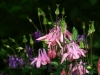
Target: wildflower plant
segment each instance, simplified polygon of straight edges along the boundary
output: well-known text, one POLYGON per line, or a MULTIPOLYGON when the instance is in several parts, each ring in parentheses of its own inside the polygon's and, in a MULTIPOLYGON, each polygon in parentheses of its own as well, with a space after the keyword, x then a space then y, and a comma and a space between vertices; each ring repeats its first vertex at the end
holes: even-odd
MULTIPOLYGON (((93 66, 92 53, 92 40, 93 34, 95 31, 94 25, 94 21, 91 21, 89 25, 89 29, 87 35, 82 35, 78 34, 78 32, 77 28, 73 27, 71 33, 68 29, 68 26, 66 22, 64 17, 65 13, 64 8, 61 13, 60 13, 59 9, 59 5, 57 5, 57 7, 55 11, 56 18, 56 22, 55 23, 52 19, 51 12, 50 15, 51 21, 50 21, 46 18, 46 14, 44 13, 42 9, 38 8, 38 15, 41 29, 39 30, 30 18, 28 16, 27 18, 29 21, 30 22, 33 24, 37 31, 33 33, 26 37, 24 34, 23 39, 24 46, 22 47, 18 46, 18 45, 14 39, 10 38, 9 39, 17 45, 17 49, 19 54, 17 56, 15 49, 8 45, 3 45, 6 47, 13 50, 13 54, 9 55, 8 63, 9 67, 13 69, 17 68, 21 68, 24 71, 27 67, 27 69, 31 69, 31 74, 29 75, 45 75, 43 71, 46 69, 50 75, 92 75, 93 73, 93 69, 92 71, 93 66), (42 47, 37 50, 34 48, 35 44, 36 43, 42 43, 42 47), (90 37, 90 47, 88 46, 87 39, 85 38, 90 37), (47 28, 48 26, 48 25, 51 25, 51 27, 48 32, 47 28), (43 22, 40 21, 40 16, 44 17, 43 18, 43 22), (62 17, 60 19, 58 18, 59 14, 63 14, 62 15, 62 17), (90 49, 90 53, 88 56, 88 49, 90 49), (43 31, 43 26, 46 29, 44 30, 43 31), (36 74, 36 70, 38 71, 36 74), (29 37, 29 39, 26 38, 29 37), (34 52, 38 51, 37 52, 37 53, 34 52), (55 71, 52 70, 56 69, 55 70, 55 71)), ((98 72, 100 75, 99 68, 100 62, 98 62, 98 72)), ((83 30, 85 30, 85 26, 83 23, 83 30)), ((50 6, 49 8, 49 13, 50 11, 50 6)), ((25 73, 23 74, 25 75, 25 73)))

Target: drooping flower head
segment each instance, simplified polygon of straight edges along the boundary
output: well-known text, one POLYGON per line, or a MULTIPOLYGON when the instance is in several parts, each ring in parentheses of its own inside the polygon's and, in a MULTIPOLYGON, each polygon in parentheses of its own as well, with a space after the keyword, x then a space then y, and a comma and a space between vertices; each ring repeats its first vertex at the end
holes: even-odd
POLYGON ((48 50, 48 57, 51 58, 55 58, 56 56, 56 50, 48 50))
POLYGON ((99 58, 97 67, 98 73, 98 75, 100 75, 100 60, 99 58))
POLYGON ((80 49, 78 44, 74 42, 71 43, 66 45, 67 51, 65 54, 64 53, 61 61, 62 64, 63 62, 66 58, 70 61, 70 62, 75 59, 79 59, 81 56, 85 57, 85 53, 88 51, 81 49, 80 49))
POLYGON ((34 32, 32 35, 35 42, 39 42, 39 40, 35 40, 38 38, 42 36, 42 35, 41 31, 37 30, 39 31, 34 32))
POLYGON ((25 47, 28 57, 32 57, 33 53, 32 48, 31 48, 27 46, 25 47))
POLYGON ((38 57, 34 58, 32 62, 31 61, 31 65, 35 63, 36 63, 36 67, 39 68, 40 68, 41 65, 45 65, 49 63, 50 63, 50 58, 48 57, 46 52, 45 49, 39 49, 38 53, 38 57))
POLYGON ((65 69, 63 69, 60 75, 66 75, 65 69))
POLYGON ((9 57, 9 66, 12 68, 17 68, 18 66, 19 58, 15 57, 12 55, 9 57))
POLYGON ((25 66, 25 63, 23 59, 21 58, 16 57, 12 55, 9 57, 9 64, 10 68, 14 68, 23 67, 25 66))
POLYGON ((63 35, 61 31, 61 27, 59 26, 57 26, 53 28, 49 31, 49 33, 44 36, 41 37, 36 40, 46 41, 46 45, 47 43, 49 48, 51 47, 49 46, 54 46, 58 44, 60 44, 59 41, 63 42, 63 35))
POLYGON ((78 64, 78 61, 74 67, 72 67, 72 63, 71 62, 70 68, 69 75, 83 75, 89 73, 89 71, 82 65, 86 63, 83 63, 81 60, 78 64))

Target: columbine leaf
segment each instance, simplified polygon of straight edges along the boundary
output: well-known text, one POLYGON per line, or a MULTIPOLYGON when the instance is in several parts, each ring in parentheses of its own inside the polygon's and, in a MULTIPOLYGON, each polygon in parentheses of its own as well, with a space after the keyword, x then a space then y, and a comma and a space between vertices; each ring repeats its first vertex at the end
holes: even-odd
POLYGON ((78 32, 75 27, 73 27, 72 34, 72 40, 75 41, 76 41, 78 36, 78 32))
POLYGON ((55 61, 51 62, 52 64, 58 66, 58 63, 55 61))

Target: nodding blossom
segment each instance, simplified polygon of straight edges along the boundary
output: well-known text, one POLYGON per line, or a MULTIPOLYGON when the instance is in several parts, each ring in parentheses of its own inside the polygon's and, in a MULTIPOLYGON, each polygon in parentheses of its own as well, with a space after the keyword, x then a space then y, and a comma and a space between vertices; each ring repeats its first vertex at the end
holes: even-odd
POLYGON ((39 40, 35 40, 38 38, 42 36, 42 35, 41 31, 37 30, 39 31, 34 32, 32 35, 35 42, 39 42, 39 40))
POLYGON ((9 57, 9 67, 12 68, 24 67, 25 65, 25 63, 23 59, 21 58, 16 57, 12 55, 9 57))
POLYGON ((56 50, 55 49, 51 50, 52 49, 48 50, 48 57, 51 58, 55 58, 56 56, 56 50))
POLYGON ((32 48, 31 48, 27 46, 25 47, 28 57, 32 57, 33 53, 32 48))
POLYGON ((42 49, 39 49, 38 53, 38 57, 34 58, 32 62, 31 63, 32 66, 35 62, 36 63, 36 67, 39 68, 40 68, 41 65, 48 65, 46 64, 50 63, 50 59, 47 55, 45 50, 44 48, 42 52, 42 49))
POLYGON ((58 44, 61 48, 61 46, 60 42, 63 42, 63 35, 61 31, 61 27, 59 26, 57 26, 53 28, 49 31, 49 33, 44 36, 41 37, 36 40, 39 40, 44 41, 42 40, 46 41, 46 45, 47 43, 49 48, 51 47, 49 46, 54 46, 58 44))
POLYGON ((98 75, 100 75, 100 59, 99 59, 97 67, 98 73, 98 75))
POLYGON ((71 43, 66 45, 67 51, 67 52, 63 54, 61 62, 62 64, 66 58, 67 58, 70 62, 75 59, 79 59, 82 55, 84 58, 86 55, 84 54, 88 51, 81 49, 80 49, 78 44, 74 42, 71 43))
POLYGON ((78 61, 75 65, 75 66, 72 67, 72 62, 70 65, 69 75, 84 75, 90 72, 82 65, 86 63, 83 63, 81 60, 79 63, 78 61))
POLYGON ((63 69, 60 75, 66 75, 66 73, 65 69, 63 69))

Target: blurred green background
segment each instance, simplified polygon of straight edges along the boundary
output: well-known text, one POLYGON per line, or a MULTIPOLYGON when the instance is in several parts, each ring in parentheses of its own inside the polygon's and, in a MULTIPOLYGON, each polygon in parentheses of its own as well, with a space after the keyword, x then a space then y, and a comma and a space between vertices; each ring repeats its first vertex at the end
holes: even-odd
MULTIPOLYGON (((14 38, 19 44, 22 40, 22 36, 25 35, 27 35, 34 32, 36 30, 32 24, 28 21, 27 17, 31 18, 38 28, 40 29, 40 27, 37 12, 38 14, 38 10, 36 9, 41 8, 46 14, 46 16, 49 20, 50 18, 48 8, 49 5, 51 8, 51 12, 54 22, 56 18, 55 15, 56 4, 60 4, 60 13, 62 10, 62 8, 65 8, 65 16, 67 16, 66 19, 66 23, 67 21, 69 31, 71 31, 73 26, 75 26, 78 30, 80 35, 81 34, 83 33, 82 27, 82 23, 85 22, 86 27, 88 30, 89 25, 89 21, 94 21, 95 23, 95 32, 93 38, 93 53, 95 54, 94 59, 98 60, 96 58, 97 55, 99 58, 100 52, 100 43, 99 45, 100 40, 99 35, 100 37, 100 31, 99 27, 100 23, 100 0, 0 0, 0 52, 4 51, 3 50, 3 44, 7 41, 8 37, 14 38)), ((0 55, 4 57, 7 54, 2 54, 0 55)), ((61 17, 61 14, 58 16, 61 17)), ((2 67, 2 63, 1 61, 1 65, 2 67)), ((42 18, 41 21, 42 23, 42 18)), ((3 66, 2 68, 4 68, 3 66)))

